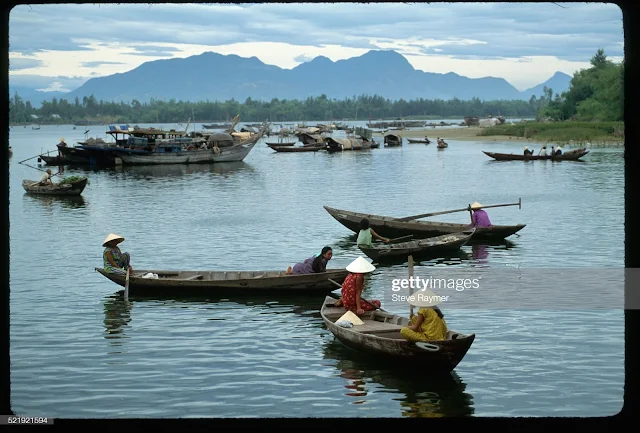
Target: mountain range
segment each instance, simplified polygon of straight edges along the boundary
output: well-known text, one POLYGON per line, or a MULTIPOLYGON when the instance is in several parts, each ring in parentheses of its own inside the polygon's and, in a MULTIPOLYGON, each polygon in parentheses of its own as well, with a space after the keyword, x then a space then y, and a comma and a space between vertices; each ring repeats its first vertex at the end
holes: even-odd
POLYGON ((554 93, 561 93, 569 88, 571 76, 558 71, 547 81, 524 91, 519 91, 504 79, 495 77, 469 78, 452 72, 444 74, 425 72, 414 69, 404 56, 392 50, 372 50, 360 56, 334 62, 321 55, 290 70, 264 63, 255 57, 247 58, 210 52, 185 58, 164 59, 146 62, 130 71, 97 78, 91 78, 72 92, 43 92, 23 87, 10 87, 11 97, 15 92, 38 107, 43 100, 62 97, 68 101, 93 95, 98 100, 123 102, 158 100, 206 101, 221 101, 233 99, 243 102, 249 97, 254 100, 289 99, 303 99, 324 94, 329 98, 343 99, 364 94, 381 96, 392 100, 405 99, 453 99, 469 100, 476 97, 482 100, 529 100, 532 95, 542 96, 544 86, 552 88, 554 93))

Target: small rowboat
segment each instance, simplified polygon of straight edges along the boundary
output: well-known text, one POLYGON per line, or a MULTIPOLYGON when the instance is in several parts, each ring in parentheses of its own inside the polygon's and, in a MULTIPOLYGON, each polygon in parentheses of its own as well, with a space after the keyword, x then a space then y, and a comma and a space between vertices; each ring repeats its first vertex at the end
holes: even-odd
POLYGON ((444 142, 441 142, 437 144, 437 148, 439 149, 443 149, 448 147, 448 143, 444 142))
POLYGON ((439 253, 443 251, 456 250, 466 244, 473 235, 476 229, 472 229, 458 233, 454 233, 445 235, 402 243, 377 245, 371 248, 359 247, 366 255, 374 261, 378 262, 385 259, 397 258, 401 256, 408 257, 409 255, 420 256, 439 253))
POLYGON ((317 145, 295 146, 287 146, 273 145, 269 145, 270 148, 277 152, 314 152, 325 149, 324 143, 323 145, 317 145))
MULTIPOLYGON (((342 283, 349 272, 344 269, 329 269, 321 273, 290 275, 278 270, 254 271, 208 271, 186 270, 179 271, 165 270, 146 270, 136 269, 133 275, 129 276, 129 289, 131 294, 156 294, 193 295, 236 294, 259 293, 265 294, 274 292, 291 294, 310 293, 328 293, 335 290, 335 285, 329 279, 342 283), (149 274, 156 274, 159 278, 146 278, 142 276, 149 274)), ((94 269, 110 280, 124 287, 126 275, 110 273, 101 268, 94 269)))
POLYGON ((298 141, 295 141, 291 142, 275 142, 277 143, 271 142, 266 142, 266 145, 269 146, 294 146, 297 142, 298 141))
MULTIPOLYGON (((402 221, 397 218, 386 216, 362 213, 322 206, 331 216, 351 231, 358 233, 360 229, 360 223, 363 218, 369 219, 370 227, 374 229, 379 235, 392 238, 412 235, 418 238, 432 237, 447 234, 463 232, 470 229, 469 224, 438 222, 419 220, 402 221)), ((516 225, 494 225, 490 227, 477 227, 473 236, 473 240, 503 239, 525 228, 524 224, 516 225)))
POLYGON ((589 151, 585 149, 574 149, 576 150, 568 151, 558 156, 544 155, 535 155, 513 154, 499 153, 482 151, 488 156, 494 159, 503 161, 508 160, 522 160, 526 161, 533 160, 544 160, 561 161, 565 160, 570 161, 576 161, 588 153, 589 151))
POLYGON ((408 137, 407 141, 410 143, 415 144, 430 144, 431 142, 430 140, 426 139, 409 139, 408 137))
POLYGON ((23 180, 22 185, 26 192, 32 194, 34 194, 68 196, 80 195, 87 185, 88 179, 84 177, 76 181, 65 183, 54 183, 50 185, 40 185, 40 181, 28 180, 23 180))
POLYGON ((412 342, 407 340, 401 335, 400 330, 409 324, 409 320, 404 317, 390 313, 382 309, 366 312, 360 317, 365 324, 344 328, 334 323, 347 311, 342 307, 333 307, 335 300, 331 297, 327 296, 321 308, 321 316, 327 328, 341 342, 350 348, 382 358, 391 359, 402 359, 412 362, 402 366, 418 366, 420 371, 427 371, 450 372, 457 366, 467 353, 475 338, 475 334, 466 335, 452 330, 448 330, 446 340, 439 340, 419 342, 412 342))

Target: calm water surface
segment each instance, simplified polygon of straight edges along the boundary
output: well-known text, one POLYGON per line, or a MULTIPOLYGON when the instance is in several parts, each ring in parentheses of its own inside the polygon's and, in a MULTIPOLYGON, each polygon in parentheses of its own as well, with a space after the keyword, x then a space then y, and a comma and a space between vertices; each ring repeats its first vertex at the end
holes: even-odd
MULTIPOLYGON (((622 310, 445 310, 449 327, 477 336, 472 348, 451 376, 434 375, 420 366, 382 364, 345 348, 325 329, 319 313, 323 296, 189 299, 134 299, 126 305, 119 295, 120 288, 93 270, 102 265, 102 241, 110 231, 126 236, 121 249, 131 252, 134 269, 283 269, 319 251, 325 244, 335 247, 331 267, 344 267, 359 255, 352 233, 329 216, 322 206, 398 216, 463 207, 474 201, 489 204, 522 201, 524 206, 490 209, 492 223, 527 223, 526 229, 499 245, 468 245, 456 256, 416 263, 416 274, 437 263, 455 263, 459 266, 602 268, 624 266, 624 166, 622 149, 593 149, 583 163, 519 162, 492 162, 481 150, 521 152, 521 145, 498 142, 450 141, 446 151, 419 144, 354 153, 276 154, 261 141, 242 163, 195 166, 137 167, 107 170, 66 169, 65 175, 88 175, 90 183, 79 200, 28 196, 21 187, 22 178, 37 180, 42 173, 17 162, 54 147, 61 136, 70 144, 83 138, 84 127, 42 126, 40 130, 12 127, 9 141, 15 153, 10 161, 10 309, 11 402, 18 414, 76 418, 163 417, 433 417, 466 415, 483 416, 602 416, 616 413, 622 408, 624 375, 624 323, 622 310), (594 336, 608 336, 593 345, 594 336)), ((388 269, 406 269, 406 264, 378 267, 365 286, 366 297, 382 299, 385 289, 381 283, 388 269)), ((435 218, 440 221, 469 222, 465 212, 435 218)), ((387 308, 407 315, 407 308, 387 308)))

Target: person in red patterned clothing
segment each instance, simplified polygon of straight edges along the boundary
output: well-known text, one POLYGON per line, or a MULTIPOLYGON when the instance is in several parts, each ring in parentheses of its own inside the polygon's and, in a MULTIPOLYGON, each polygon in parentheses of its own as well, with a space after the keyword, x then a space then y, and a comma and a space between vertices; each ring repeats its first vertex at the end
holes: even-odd
POLYGON ((373 300, 368 302, 362 299, 361 296, 364 284, 364 274, 375 270, 374 266, 362 257, 359 257, 347 266, 346 270, 350 272, 345 279, 342 285, 342 298, 333 305, 337 307, 343 306, 346 309, 354 312, 358 315, 362 315, 366 311, 374 310, 376 307, 380 308, 381 304, 379 300, 373 300))

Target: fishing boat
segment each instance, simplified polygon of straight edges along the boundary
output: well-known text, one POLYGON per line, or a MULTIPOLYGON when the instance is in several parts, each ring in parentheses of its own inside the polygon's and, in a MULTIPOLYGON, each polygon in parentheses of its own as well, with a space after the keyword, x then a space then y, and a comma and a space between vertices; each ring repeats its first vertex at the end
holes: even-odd
POLYGON ((269 146, 294 146, 297 142, 298 141, 293 141, 291 142, 266 142, 266 145, 269 146))
MULTIPOLYGON (((424 238, 462 232, 470 229, 470 225, 464 224, 415 220, 405 221, 393 217, 354 212, 323 206, 330 215, 344 226, 356 233, 360 231, 360 223, 363 218, 367 218, 371 227, 379 235, 392 238, 413 235, 418 238, 424 238)), ((472 240, 503 239, 516 233, 525 227, 525 223, 516 225, 496 225, 489 227, 476 227, 472 240)))
MULTIPOLYGON (((319 273, 292 275, 283 270, 249 271, 209 271, 187 270, 178 271, 168 270, 146 270, 136 269, 133 275, 129 275, 129 290, 132 295, 139 294, 171 293, 175 295, 187 294, 194 295, 209 295, 226 293, 235 294, 260 293, 270 293, 274 292, 294 294, 305 293, 328 293, 335 290, 335 285, 329 279, 342 283, 349 273, 344 269, 328 269, 324 272, 319 273), (148 273, 157 276, 157 278, 147 278, 148 273)), ((126 282, 126 275, 110 273, 101 268, 95 268, 96 271, 115 283, 124 287, 126 282)))
POLYGON ((397 147, 402 146, 402 136, 401 136, 397 134, 391 134, 391 133, 384 136, 384 145, 387 147, 397 147))
POLYGON ((277 152, 316 152, 325 148, 323 145, 315 145, 293 146, 269 145, 268 145, 271 149, 277 152))
POLYGON ((266 131, 266 128, 245 139, 234 143, 227 147, 220 147, 216 145, 205 144, 205 147, 191 149, 185 145, 193 140, 189 138, 169 140, 170 141, 157 142, 150 149, 149 146, 124 148, 118 147, 112 150, 124 165, 180 164, 226 162, 233 162, 242 161, 246 157, 266 131))
POLYGON ((361 150, 368 150, 372 149, 372 141, 365 138, 358 138, 354 137, 342 138, 326 137, 325 140, 326 148, 329 152, 346 151, 350 150, 354 151, 361 150))
POLYGON ((409 320, 402 316, 390 313, 382 309, 366 312, 359 318, 365 323, 347 328, 335 324, 347 311, 342 307, 333 307, 335 299, 327 295, 321 309, 321 316, 328 330, 341 342, 350 348, 382 358, 391 359, 404 359, 413 362, 409 364, 402 364, 404 369, 410 365, 417 366, 422 371, 429 371, 450 372, 457 366, 467 353, 475 338, 475 334, 466 335, 452 330, 447 331, 446 339, 415 343, 407 340, 401 335, 400 330, 409 324, 409 320))
POLYGON ((409 139, 408 137, 407 141, 412 144, 429 144, 432 142, 427 138, 425 136, 425 139, 409 139))
POLYGON ((35 180, 23 180, 22 185, 26 192, 32 194, 68 196, 75 196, 80 195, 87 185, 88 180, 86 177, 82 177, 77 180, 61 183, 54 183, 50 185, 41 185, 39 181, 35 180))
POLYGON ((62 166, 70 163, 70 161, 66 158, 60 155, 54 155, 56 156, 42 154, 38 156, 38 162, 44 161, 46 163, 45 164, 49 165, 62 166))
POLYGON ((375 245, 370 248, 359 246, 361 251, 373 260, 378 262, 387 259, 397 258, 402 256, 407 257, 410 255, 419 256, 425 256, 431 254, 437 254, 443 251, 456 250, 465 245, 472 237, 476 229, 474 228, 462 232, 443 235, 435 237, 393 244, 385 244, 375 245))
POLYGON ((448 143, 447 143, 443 140, 438 139, 437 148, 440 149, 444 149, 448 147, 448 143))
POLYGON ((575 149, 556 156, 546 155, 532 155, 499 153, 482 151, 488 156, 496 160, 504 161, 511 160, 525 160, 523 161, 535 160, 570 161, 576 161, 587 154, 589 151, 585 149, 575 149))

